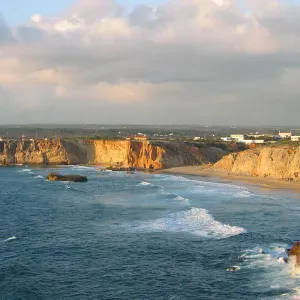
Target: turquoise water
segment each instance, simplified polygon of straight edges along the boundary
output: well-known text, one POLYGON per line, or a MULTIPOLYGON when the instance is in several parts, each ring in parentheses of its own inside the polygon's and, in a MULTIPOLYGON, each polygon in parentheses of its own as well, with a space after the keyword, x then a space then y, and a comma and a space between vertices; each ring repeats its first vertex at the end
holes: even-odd
POLYGON ((34 168, 0 168, 0 299, 168 299, 173 300, 196 299, 298 299, 299 278, 290 276, 290 266, 279 263, 277 257, 284 255, 284 249, 300 238, 299 228, 300 220, 300 204, 298 195, 282 191, 268 191, 229 184, 158 174, 115 172, 102 172, 96 168, 80 167, 34 168), (77 184, 45 181, 45 175, 54 170, 66 174, 79 174, 88 176, 88 183, 77 184), (227 273, 227 267, 239 266, 241 270, 227 273), (261 247, 267 254, 259 253, 261 247))

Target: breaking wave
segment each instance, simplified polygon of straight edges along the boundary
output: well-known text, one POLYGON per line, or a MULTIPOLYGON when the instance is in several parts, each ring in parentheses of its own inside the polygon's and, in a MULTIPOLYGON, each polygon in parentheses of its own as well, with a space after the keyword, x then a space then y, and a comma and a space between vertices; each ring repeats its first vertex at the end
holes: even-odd
MULTIPOLYGON (((280 295, 280 299, 300 299, 300 291, 298 285, 299 281, 299 277, 295 276, 294 272, 294 262, 285 263, 283 259, 287 258, 286 249, 289 248, 288 245, 278 245, 270 245, 264 248, 258 247, 244 250, 243 253, 239 258, 241 261, 239 265, 242 269, 251 271, 252 272, 256 272, 260 271, 261 275, 256 283, 257 288, 264 288, 268 287, 272 290, 284 290, 288 291, 280 295)), ((278 299, 277 295, 276 297, 261 298, 264 299, 278 299)))
POLYGON ((164 218, 149 221, 137 222, 130 224, 130 230, 136 231, 149 232, 161 232, 188 233, 206 238, 219 239, 227 238, 233 236, 248 232, 244 228, 228 225, 215 220, 211 214, 209 214, 207 210, 199 208, 192 208, 189 210, 176 213, 170 215, 164 218))
POLYGON ((154 185, 148 182, 144 181, 141 182, 137 185, 142 186, 154 186, 154 185))
POLYGON ((143 181, 138 184, 140 185, 152 185, 153 187, 153 184, 149 182, 145 181, 143 181))
POLYGON ((137 185, 137 186, 150 187, 159 189, 163 190, 165 189, 161 186, 152 184, 152 183, 145 181, 143 181, 138 184, 137 185))
POLYGON ((189 199, 179 196, 174 197, 176 198, 172 198, 176 201, 181 201, 186 204, 189 205, 190 203, 189 204, 189 199))
POLYGON ((8 242, 16 239, 16 237, 14 236, 12 236, 4 240, 4 242, 8 242))
POLYGON ((18 170, 18 172, 26 172, 30 173, 33 171, 31 169, 25 168, 27 169, 18 170))

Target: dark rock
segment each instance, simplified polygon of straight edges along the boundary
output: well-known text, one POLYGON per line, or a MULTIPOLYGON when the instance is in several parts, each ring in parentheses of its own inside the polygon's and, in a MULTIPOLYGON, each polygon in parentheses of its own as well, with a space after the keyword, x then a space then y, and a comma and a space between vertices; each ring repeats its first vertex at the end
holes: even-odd
POLYGON ((87 182, 88 180, 86 176, 74 175, 61 175, 57 173, 52 172, 47 176, 47 180, 52 181, 62 181, 79 182, 87 182))
POLYGON ((115 171, 123 171, 132 172, 136 171, 136 168, 130 167, 126 167, 114 166, 110 166, 106 168, 106 170, 115 171))

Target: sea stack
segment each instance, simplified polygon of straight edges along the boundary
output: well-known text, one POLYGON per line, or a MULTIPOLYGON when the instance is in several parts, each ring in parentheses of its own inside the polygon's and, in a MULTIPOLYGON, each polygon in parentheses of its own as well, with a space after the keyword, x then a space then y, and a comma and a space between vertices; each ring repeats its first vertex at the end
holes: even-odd
POLYGON ((78 182, 87 182, 88 180, 86 176, 74 175, 61 175, 57 173, 52 172, 47 176, 47 180, 52 181, 61 181, 78 182))

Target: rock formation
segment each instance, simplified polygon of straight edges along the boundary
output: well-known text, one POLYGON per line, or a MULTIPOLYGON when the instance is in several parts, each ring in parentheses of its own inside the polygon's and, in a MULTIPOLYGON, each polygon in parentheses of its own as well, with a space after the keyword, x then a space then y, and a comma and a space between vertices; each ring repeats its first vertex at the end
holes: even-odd
POLYGON ((224 157, 216 163, 214 164, 213 169, 223 171, 260 177, 296 181, 300 181, 300 147, 286 146, 274 146, 272 147, 268 147, 244 151, 242 152, 230 154, 224 157))
POLYGON ((62 181, 79 182, 87 182, 88 180, 86 176, 74 175, 63 175, 56 173, 51 172, 47 177, 47 180, 52 181, 62 181))
POLYGON ((20 141, 0 142, 0 165, 27 164, 51 164, 55 165, 68 164, 88 164, 110 166, 116 166, 127 169, 131 168, 140 169, 158 169, 190 165, 197 165, 208 162, 198 148, 190 146, 184 143, 170 142, 163 142, 155 143, 147 141, 129 141, 91 140, 87 141, 81 140, 67 140, 58 139, 54 140, 20 141))
POLYGON ((300 266, 300 242, 295 242, 292 247, 288 252, 288 254, 289 258, 294 257, 296 258, 295 265, 295 267, 299 268, 300 266))

